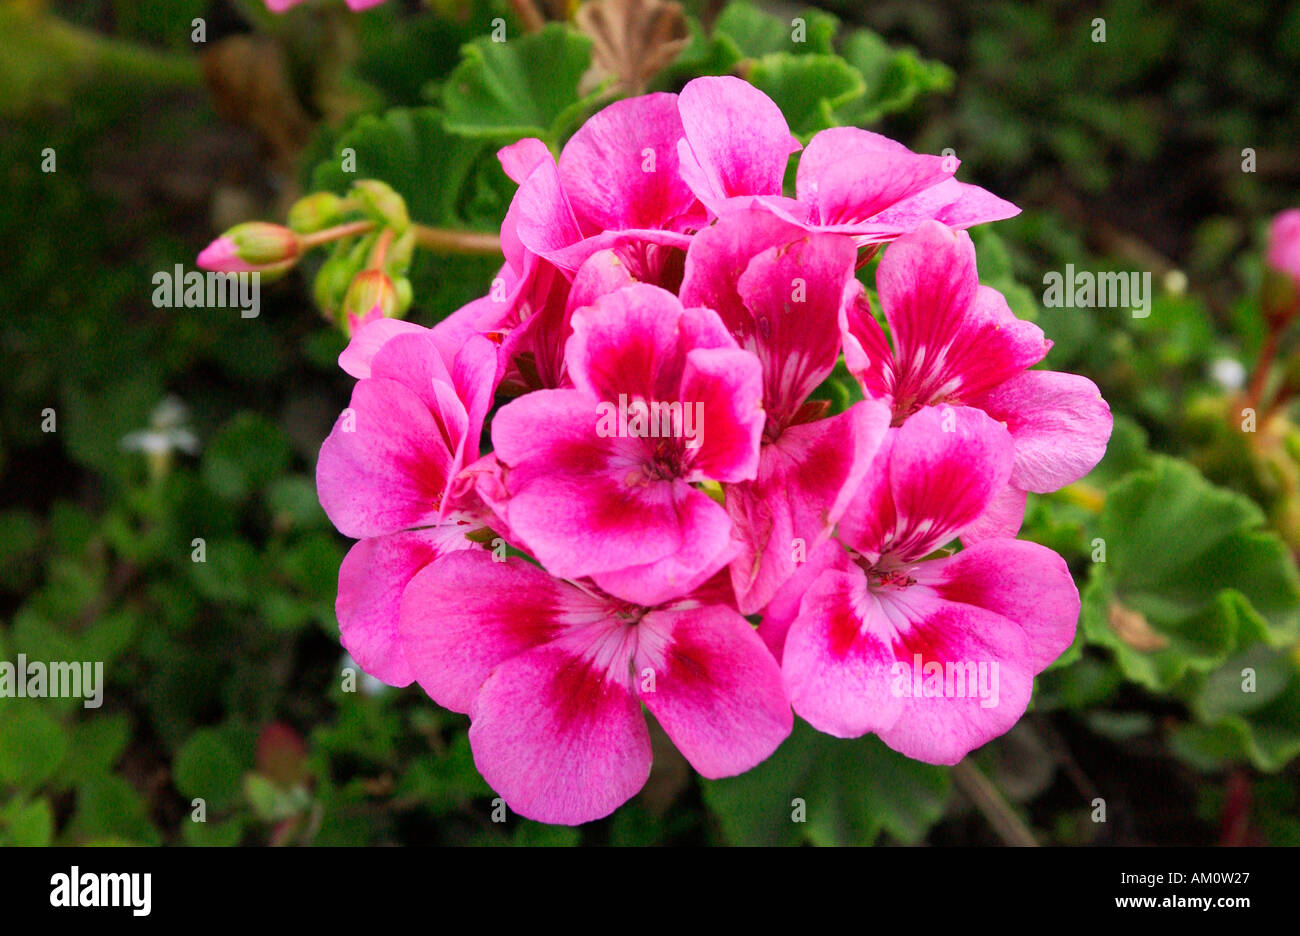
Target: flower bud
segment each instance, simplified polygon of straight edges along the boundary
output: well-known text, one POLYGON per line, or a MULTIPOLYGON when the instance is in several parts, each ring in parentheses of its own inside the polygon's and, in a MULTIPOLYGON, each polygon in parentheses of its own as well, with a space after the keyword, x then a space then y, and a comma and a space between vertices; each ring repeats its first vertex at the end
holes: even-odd
POLYGON ((399 311, 400 300, 395 284, 386 274, 378 270, 364 270, 353 278, 344 299, 342 310, 349 321, 354 316, 360 319, 368 315, 377 306, 384 317, 395 317, 399 311))
POLYGON ((1274 329, 1282 329, 1300 310, 1300 209, 1291 209, 1278 214, 1272 221, 1269 231, 1265 273, 1262 285, 1260 302, 1267 320, 1274 329))
POLYGON ((1300 209, 1291 209, 1276 216, 1270 225, 1268 249, 1266 260, 1270 267, 1300 284, 1300 209))
POLYGON ((409 269, 413 255, 415 243, 415 229, 408 229, 405 233, 395 238, 389 247, 384 262, 384 270, 395 279, 404 275, 409 269))
POLYGON ((198 256, 196 262, 201 269, 217 272, 277 272, 288 269, 296 263, 299 253, 298 236, 287 227, 264 222, 249 222, 233 227, 206 247, 198 256))
POLYGON ((321 230, 339 222, 344 212, 345 200, 330 192, 318 192, 298 200, 290 209, 288 215, 288 225, 297 234, 308 234, 321 230))
POLYGON ((364 213, 378 223, 391 228, 399 235, 405 232, 409 225, 409 217, 405 203, 401 196, 388 185, 377 180, 362 180, 353 184, 350 194, 364 213))
POLYGON ((413 297, 413 289, 410 280, 405 277, 401 277, 395 280, 395 284, 398 300, 398 315, 404 314, 406 310, 410 307, 413 297))

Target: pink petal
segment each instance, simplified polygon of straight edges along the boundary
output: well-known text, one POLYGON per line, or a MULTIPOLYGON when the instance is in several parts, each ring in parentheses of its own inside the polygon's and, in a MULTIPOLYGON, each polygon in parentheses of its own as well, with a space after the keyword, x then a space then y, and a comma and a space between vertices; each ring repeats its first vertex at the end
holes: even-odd
POLYGON ((842 306, 840 317, 840 330, 846 368, 856 378, 866 397, 886 401, 892 406, 894 373, 892 352, 883 330, 872 314, 865 290, 859 288, 851 301, 842 306))
POLYGON ((614 250, 603 250, 595 253, 585 261, 575 274, 567 302, 567 310, 569 314, 578 309, 593 305, 600 297, 637 282, 627 266, 614 250))
POLYGON ((682 181, 678 168, 677 142, 684 134, 675 94, 656 93, 615 102, 591 117, 566 143, 558 164, 560 179, 581 225, 589 230, 622 231, 638 229, 680 230, 685 222, 699 228, 707 221, 690 188, 682 181))
POLYGON ((945 558, 922 563, 915 574, 919 583, 929 586, 942 600, 987 609, 1009 620, 1025 631, 1028 650, 1026 666, 1034 673, 1041 672, 1073 643, 1080 607, 1080 597, 1065 561, 1053 551, 1037 543, 1007 539, 986 541, 945 558))
POLYGON ((1023 372, 971 402, 1006 425, 1015 442, 1015 465, 1011 481, 1020 488, 1041 493, 1053 492, 1087 475, 1104 456, 1113 425, 1111 410, 1093 382, 1079 375, 1037 370, 1023 372))
POLYGON ((799 200, 814 207, 814 217, 822 225, 849 225, 869 219, 895 204, 952 176, 958 166, 955 159, 914 153, 895 141, 855 127, 840 127, 824 130, 815 135, 802 155, 797 173, 797 189, 799 200))
MULTIPOLYGON (((395 335, 380 348, 370 363, 371 377, 389 380, 402 384, 422 400, 443 428, 449 448, 454 446, 454 439, 464 433, 465 408, 456 395, 447 362, 443 358, 429 330, 422 329, 418 332, 395 335)), ((495 353, 492 364, 495 372, 495 353)))
POLYGON ((452 551, 474 548, 475 544, 464 536, 472 527, 458 524, 440 526, 360 540, 351 548, 340 567, 336 611, 340 626, 342 644, 366 673, 390 685, 407 686, 415 678, 403 652, 398 630, 400 604, 403 592, 413 576, 440 556, 452 551))
MULTIPOLYGON (((495 345, 481 336, 469 335, 451 361, 445 362, 434 332, 423 330, 419 333, 398 335, 389 340, 375 356, 371 364, 372 377, 394 380, 408 387, 424 401, 439 428, 445 448, 453 455, 447 470, 450 478, 454 478, 465 464, 478 458, 481 427, 492 404, 498 360, 495 345)), ((452 506, 444 496, 442 510, 444 516, 452 506)))
POLYGON ((574 825, 604 817, 635 795, 648 779, 652 758, 649 735, 637 698, 628 685, 590 657, 575 649, 552 644, 525 653, 499 665, 482 685, 471 712, 470 741, 478 771, 516 813, 539 822, 574 825))
POLYGON ((636 284, 599 297, 592 305, 574 312, 571 333, 566 351, 566 360, 574 385, 599 400, 617 401, 623 393, 630 399, 671 401, 677 398, 686 349, 680 345, 678 323, 684 312, 678 299, 666 290, 643 284, 636 284))
POLYGON ((323 509, 337 528, 348 537, 364 538, 437 523, 450 476, 453 459, 438 424, 424 402, 409 388, 393 380, 372 378, 359 381, 353 390, 350 408, 342 413, 322 446, 317 465, 317 489, 323 509))
POLYGON ((763 608, 796 570, 795 539, 802 540, 802 554, 806 559, 827 537, 860 484, 888 427, 890 413, 883 404, 865 401, 836 416, 787 428, 775 442, 763 446, 758 479, 726 488, 726 506, 743 545, 730 570, 741 612, 751 614, 763 608))
POLYGON ((679 478, 652 478, 647 472, 649 439, 597 436, 595 400, 578 390, 549 390, 529 394, 501 408, 492 424, 495 452, 505 467, 508 524, 551 573, 567 578, 609 572, 655 562, 678 553, 688 537, 714 543, 717 527, 730 526, 722 508, 679 478))
POLYGON ((1034 669, 1024 629, 1001 615, 977 607, 945 601, 921 584, 902 589, 885 588, 878 599, 886 613, 872 620, 872 625, 890 628, 897 668, 891 667, 890 694, 905 693, 899 714, 891 726, 878 732, 884 743, 906 756, 929 763, 954 765, 967 754, 1010 729, 1023 715, 1032 692, 1034 669), (939 665, 940 678, 925 682, 926 666, 939 665))
POLYGON ((679 395, 684 409, 690 406, 694 416, 694 438, 686 443, 689 472, 686 476, 688 481, 742 481, 754 478, 758 472, 760 443, 765 420, 762 404, 762 374, 758 360, 749 352, 734 348, 696 348, 688 352, 679 395))
POLYGON ((637 605, 648 607, 658 605, 693 592, 732 562, 740 546, 731 537, 731 530, 713 501, 695 490, 676 507, 681 535, 681 546, 674 552, 652 562, 592 574, 593 581, 605 592, 637 605))
POLYGON ((584 237, 561 182, 556 164, 551 159, 542 159, 519 187, 509 209, 518 239, 526 248, 543 257, 547 257, 581 241, 584 237))
POLYGON ((792 242, 754 254, 736 286, 749 315, 741 345, 754 348, 763 365, 765 406, 769 414, 769 426, 783 427, 817 386, 832 372, 840 350, 839 316, 843 305, 859 292, 853 273, 858 251, 850 239, 839 235, 805 234, 792 242))
POLYGON ((1010 218, 1019 214, 1022 209, 1008 201, 1000 198, 978 186, 957 182, 959 197, 935 215, 935 220, 951 228, 958 229, 966 229, 976 225, 1010 218))
POLYGON ((766 759, 792 731, 793 719, 782 684, 780 669, 749 623, 735 611, 721 606, 685 606, 653 610, 638 623, 638 648, 634 661, 634 675, 642 700, 684 756, 703 777, 716 778, 740 774, 766 759))
POLYGON ((752 317, 744 305, 739 292, 739 281, 751 258, 763 250, 792 242, 805 234, 801 228, 762 209, 728 210, 714 225, 696 234, 687 253, 684 276, 680 291, 681 301, 686 307, 704 307, 714 310, 733 334, 742 334, 751 329, 752 317))
POLYGON ((353 334, 348 345, 338 358, 339 365, 347 373, 357 379, 369 378, 371 362, 378 351, 393 337, 400 334, 424 332, 428 330, 414 323, 396 319, 380 317, 364 325, 353 334))
POLYGON ((553 161, 548 148, 542 140, 535 138, 523 138, 498 150, 497 157, 506 175, 518 185, 523 183, 538 165, 547 161, 553 161))
POLYGON ((872 467, 838 525, 840 538, 874 562, 887 553, 903 561, 919 559, 958 536, 964 528, 981 516, 1010 477, 1015 449, 1007 431, 978 409, 945 406, 925 408, 912 416, 900 427, 889 432, 872 467))
POLYGON ((886 250, 877 272, 877 286, 894 344, 894 392, 897 414, 906 414, 911 408, 957 399, 966 400, 1000 383, 1042 359, 1050 346, 1036 325, 1016 319, 999 293, 978 283, 973 245, 965 232, 954 232, 935 222, 926 222, 911 234, 898 240, 886 250))
POLYGON ((1013 481, 1005 486, 997 493, 981 516, 961 531, 962 545, 969 546, 981 541, 991 539, 1013 539, 1022 527, 1027 505, 1027 495, 1025 491, 1017 487, 1013 481))
POLYGON ((1266 262, 1277 271, 1290 276, 1300 282, 1300 209, 1291 209, 1279 213, 1270 224, 1266 262))
POLYGON ((889 642, 889 625, 875 597, 868 591, 866 575, 856 567, 848 572, 824 571, 803 598, 799 614, 786 636, 782 666, 783 677, 794 712, 819 730, 837 737, 858 737, 869 732, 882 732, 892 727, 903 709, 903 700, 891 693, 891 667, 896 661, 889 642))
POLYGON ((566 309, 570 283, 558 268, 530 253, 527 258, 524 273, 515 291, 507 297, 505 307, 493 330, 496 335, 502 335, 499 356, 507 365, 501 376, 501 383, 510 393, 526 392, 530 390, 563 386, 567 384, 563 350, 570 332, 570 321, 566 309))
POLYGON ((569 629, 608 620, 611 605, 593 597, 514 556, 498 562, 491 551, 477 550, 449 553, 413 577, 401 598, 399 630, 402 648, 414 677, 434 701, 456 712, 469 712, 480 686, 499 664, 551 641, 569 629))
POLYGON ((757 632, 779 663, 783 660, 784 646, 789 629, 799 615, 803 597, 824 571, 828 569, 848 573, 852 568, 847 550, 838 540, 828 539, 807 554, 806 561, 796 564, 795 571, 780 587, 771 600, 762 610, 762 616, 757 632))
POLYGON ((695 78, 683 88, 678 103, 686 140, 679 144, 682 175, 698 197, 716 214, 721 213, 723 202, 729 197, 747 195, 780 195, 788 156, 799 149, 779 108, 760 91, 741 79, 724 76, 695 78))

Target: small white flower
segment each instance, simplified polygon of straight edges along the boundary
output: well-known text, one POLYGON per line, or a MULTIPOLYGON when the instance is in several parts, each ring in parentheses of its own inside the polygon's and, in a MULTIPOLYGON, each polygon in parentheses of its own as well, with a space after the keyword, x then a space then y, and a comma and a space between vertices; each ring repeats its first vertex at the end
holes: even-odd
POLYGON ((1246 379, 1246 372, 1244 367, 1237 359, 1223 357, 1216 359, 1210 365, 1211 378, 1226 391, 1235 391, 1240 389, 1244 386, 1246 379))
POLYGON ((151 415, 149 428, 130 432, 120 440, 120 447, 127 451, 139 451, 149 455, 167 455, 176 449, 191 455, 197 454, 199 447, 199 439, 186 424, 189 414, 188 409, 182 401, 173 396, 168 396, 157 405, 151 415))

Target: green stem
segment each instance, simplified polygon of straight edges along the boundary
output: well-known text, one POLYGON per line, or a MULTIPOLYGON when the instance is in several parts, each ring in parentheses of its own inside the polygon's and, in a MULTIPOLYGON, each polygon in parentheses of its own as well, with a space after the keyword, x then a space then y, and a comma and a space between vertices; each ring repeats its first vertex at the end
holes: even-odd
POLYGON ((435 252, 471 255, 497 255, 501 253, 500 238, 495 234, 435 228, 419 224, 413 224, 416 245, 435 252))
POLYGON ((970 759, 966 758, 952 768, 953 781, 973 803, 1006 845, 1021 847, 1036 847, 1038 843, 1033 834, 1002 796, 993 784, 970 759))
POLYGON ((351 236, 367 233, 375 227, 374 221, 365 220, 339 225, 308 234, 300 236, 299 241, 301 249, 305 250, 351 236))

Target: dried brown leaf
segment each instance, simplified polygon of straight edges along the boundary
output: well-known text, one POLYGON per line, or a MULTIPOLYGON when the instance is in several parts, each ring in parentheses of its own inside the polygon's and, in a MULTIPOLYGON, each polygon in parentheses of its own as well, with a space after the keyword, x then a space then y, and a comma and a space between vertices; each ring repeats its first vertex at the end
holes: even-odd
POLYGON ((578 28, 593 40, 592 70, 584 78, 584 89, 588 90, 612 76, 628 92, 638 94, 643 92, 652 78, 678 56, 688 41, 689 33, 685 15, 679 3, 662 0, 594 0, 579 7, 575 17, 578 28))

